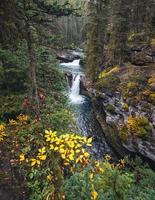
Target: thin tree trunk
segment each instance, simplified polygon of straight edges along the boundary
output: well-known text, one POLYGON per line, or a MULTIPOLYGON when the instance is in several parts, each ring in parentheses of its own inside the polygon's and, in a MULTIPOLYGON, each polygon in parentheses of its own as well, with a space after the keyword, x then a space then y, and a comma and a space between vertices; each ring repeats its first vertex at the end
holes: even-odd
POLYGON ((36 108, 36 113, 38 118, 40 118, 40 105, 38 95, 38 89, 36 75, 36 62, 34 50, 33 40, 31 30, 29 24, 27 24, 27 40, 28 52, 29 60, 30 70, 29 68, 30 72, 31 88, 30 100, 31 98, 31 106, 33 102, 34 99, 35 101, 35 103, 37 107, 36 108))

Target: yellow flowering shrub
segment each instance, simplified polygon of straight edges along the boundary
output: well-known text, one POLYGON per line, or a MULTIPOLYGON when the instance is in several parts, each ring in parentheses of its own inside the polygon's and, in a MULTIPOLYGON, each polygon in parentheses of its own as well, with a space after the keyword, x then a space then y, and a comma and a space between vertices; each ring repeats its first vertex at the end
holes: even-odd
POLYGON ((25 123, 28 121, 28 116, 23 114, 20 114, 17 118, 19 121, 20 122, 24 124, 25 123))
MULTIPOLYGON (((45 160, 50 159, 50 152, 53 152, 58 154, 61 158, 64 166, 72 166, 74 162, 74 164, 79 164, 82 166, 84 166, 88 164, 90 155, 85 149, 86 147, 90 147, 92 142, 92 138, 81 137, 81 136, 73 134, 67 134, 58 136, 57 133, 50 130, 46 130, 44 135, 46 143, 46 147, 43 147, 39 149, 37 155, 33 158, 27 158, 28 162, 30 163, 32 167, 35 166, 40 166, 45 160)), ((22 153, 19 157, 20 162, 22 162, 26 160, 26 156, 22 153)))
POLYGON ((50 149, 51 150, 55 152, 59 153, 59 154, 64 162, 64 165, 69 165, 71 161, 74 161, 76 163, 83 163, 87 164, 89 159, 90 155, 85 149, 84 147, 89 146, 91 146, 92 140, 92 138, 87 139, 89 138, 78 136, 79 135, 70 134, 62 135, 58 137, 56 132, 48 131, 46 129, 45 133, 45 137, 47 142, 48 142, 50 149))
POLYGON ((19 123, 15 120, 11 119, 9 121, 9 125, 13 126, 18 124, 19 123))
POLYGON ((6 136, 5 131, 6 129, 4 125, 2 124, 0 124, 0 142, 3 141, 5 136, 6 136))

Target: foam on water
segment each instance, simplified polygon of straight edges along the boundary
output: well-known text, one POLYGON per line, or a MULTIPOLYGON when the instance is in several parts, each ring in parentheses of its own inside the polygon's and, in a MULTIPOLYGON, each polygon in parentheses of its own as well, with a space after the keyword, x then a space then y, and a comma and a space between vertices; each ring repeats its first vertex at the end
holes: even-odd
POLYGON ((76 60, 72 61, 74 62, 65 63, 61 63, 60 66, 64 67, 73 68, 80 68, 80 59, 76 60))

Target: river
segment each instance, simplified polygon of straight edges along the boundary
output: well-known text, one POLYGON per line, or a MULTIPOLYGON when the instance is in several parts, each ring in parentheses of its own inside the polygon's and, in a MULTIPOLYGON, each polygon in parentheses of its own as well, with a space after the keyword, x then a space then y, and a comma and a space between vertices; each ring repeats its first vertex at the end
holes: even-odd
POLYGON ((84 74, 84 70, 80 64, 80 60, 74 60, 73 62, 67 63, 61 63, 60 65, 61 69, 65 72, 71 73, 72 75, 72 83, 68 85, 68 95, 70 103, 73 109, 76 116, 76 124, 79 130, 80 134, 85 135, 83 136, 93 137, 93 145, 90 151, 93 156, 97 159, 102 159, 107 154, 111 155, 112 158, 116 158, 116 156, 112 149, 110 147, 106 142, 104 135, 100 126, 95 118, 92 107, 91 102, 89 98, 80 94, 80 77, 85 75, 84 74))

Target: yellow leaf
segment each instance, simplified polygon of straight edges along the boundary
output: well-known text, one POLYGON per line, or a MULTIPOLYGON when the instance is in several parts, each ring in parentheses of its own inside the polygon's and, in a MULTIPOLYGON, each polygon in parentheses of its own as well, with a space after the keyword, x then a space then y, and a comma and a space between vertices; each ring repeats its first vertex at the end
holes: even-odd
POLYGON ((98 195, 98 194, 95 190, 91 193, 93 200, 96 200, 98 195))
POLYGON ((55 147, 54 150, 57 151, 58 149, 58 147, 55 147))
POLYGON ((46 152, 46 148, 44 146, 42 149, 41 147, 38 151, 42 154, 44 154, 46 152))
POLYGON ((69 159, 72 160, 74 160, 74 156, 71 154, 70 156, 69 154, 69 159))
POLYGON ((82 150, 78 149, 77 148, 76 153, 78 153, 82 150))
POLYGON ((37 157, 41 160, 46 160, 47 156, 48 155, 41 155, 37 157))
POLYGON ((94 175, 92 172, 89 176, 91 180, 92 178, 93 180, 94 175))
POLYGON ((50 150, 54 150, 54 147, 51 143, 50 148, 50 150))
POLYGON ((25 159, 25 155, 23 154, 22 153, 19 157, 20 162, 21 161, 24 161, 25 159))
POLYGON ((92 143, 92 138, 89 138, 87 141, 87 143, 92 143))
POLYGON ((51 181, 53 177, 50 175, 48 175, 47 178, 50 182, 51 181))

